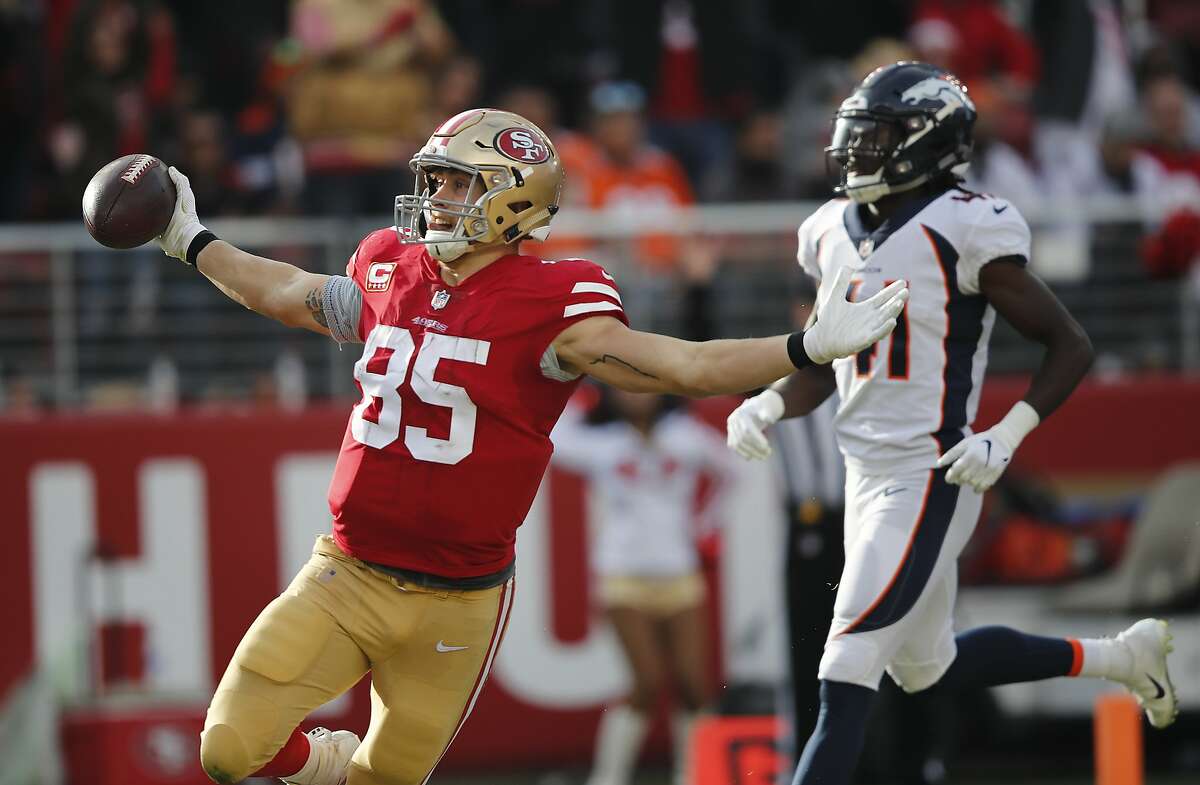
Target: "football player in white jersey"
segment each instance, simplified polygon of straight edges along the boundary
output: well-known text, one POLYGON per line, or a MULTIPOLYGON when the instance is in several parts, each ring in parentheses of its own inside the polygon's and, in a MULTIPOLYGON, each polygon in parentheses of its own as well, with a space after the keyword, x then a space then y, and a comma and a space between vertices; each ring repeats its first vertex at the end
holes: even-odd
POLYGON ((837 592, 834 617, 819 668, 821 704, 818 722, 798 764, 794 785, 847 785, 861 749, 868 710, 885 671, 906 691, 917 692, 939 683, 952 687, 987 686, 1065 676, 1100 677, 1123 683, 1136 696, 1155 728, 1168 726, 1177 715, 1176 698, 1166 670, 1171 641, 1164 621, 1144 619, 1112 639, 1046 638, 995 625, 954 634, 952 615, 957 586, 956 562, 979 518, 983 493, 999 478, 1023 438, 1068 397, 1093 361, 1089 338, 1048 288, 1027 270, 1031 233, 1016 208, 1003 199, 962 190, 960 176, 970 160, 975 109, 965 87, 952 75, 927 63, 901 62, 875 70, 836 111, 828 160, 839 173, 838 197, 818 209, 799 229, 798 263, 825 290, 841 265, 855 268, 848 291, 851 300, 869 296, 893 280, 907 280, 911 297, 893 334, 855 356, 797 373, 742 404, 727 420, 728 445, 747 458, 765 458, 771 450, 762 430, 779 419, 807 414, 836 389, 841 399, 835 426, 846 464, 845 568, 837 592), (999 423, 979 433, 971 432, 987 359, 987 344, 997 312, 1046 352, 1026 394, 999 423))

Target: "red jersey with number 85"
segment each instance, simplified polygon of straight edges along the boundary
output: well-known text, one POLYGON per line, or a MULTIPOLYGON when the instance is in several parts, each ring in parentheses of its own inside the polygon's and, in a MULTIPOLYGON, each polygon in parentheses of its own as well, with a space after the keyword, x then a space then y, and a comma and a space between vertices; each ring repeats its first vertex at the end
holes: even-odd
POLYGON ((625 319, 615 284, 599 265, 583 260, 547 261, 524 255, 504 256, 452 288, 443 282, 437 264, 420 245, 401 245, 393 229, 382 229, 362 240, 346 271, 364 292, 359 331, 365 345, 353 374, 363 397, 352 411, 329 492, 335 540, 344 551, 364 560, 450 578, 476 577, 504 570, 513 559, 516 530, 528 513, 553 450, 549 434, 579 381, 560 369, 549 345, 573 322, 598 315, 625 319))

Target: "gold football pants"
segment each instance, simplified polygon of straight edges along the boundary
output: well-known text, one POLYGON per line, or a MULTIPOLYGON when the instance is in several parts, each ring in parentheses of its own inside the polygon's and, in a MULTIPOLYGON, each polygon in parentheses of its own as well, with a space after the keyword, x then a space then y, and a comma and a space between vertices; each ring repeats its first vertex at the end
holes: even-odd
POLYGON ((284 592, 263 610, 238 646, 209 707, 200 743, 203 768, 218 782, 238 782, 269 762, 308 713, 349 689, 369 670, 372 676, 370 727, 351 764, 346 785, 419 785, 426 781, 471 711, 495 659, 512 602, 513 580, 494 588, 479 590, 425 589, 375 570, 342 552, 329 536, 318 538, 313 555, 284 592))

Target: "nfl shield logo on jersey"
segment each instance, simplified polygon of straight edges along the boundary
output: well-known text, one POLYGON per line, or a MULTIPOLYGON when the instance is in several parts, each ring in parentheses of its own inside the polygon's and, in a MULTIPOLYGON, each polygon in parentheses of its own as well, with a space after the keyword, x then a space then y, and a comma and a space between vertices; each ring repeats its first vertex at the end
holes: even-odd
POLYGON ((873 252, 875 243, 872 237, 867 237, 860 242, 858 248, 858 252, 861 258, 865 258, 873 252))
POLYGON ((432 308, 436 310, 441 310, 448 304, 451 295, 448 291, 443 289, 436 292, 433 296, 431 303, 432 308))

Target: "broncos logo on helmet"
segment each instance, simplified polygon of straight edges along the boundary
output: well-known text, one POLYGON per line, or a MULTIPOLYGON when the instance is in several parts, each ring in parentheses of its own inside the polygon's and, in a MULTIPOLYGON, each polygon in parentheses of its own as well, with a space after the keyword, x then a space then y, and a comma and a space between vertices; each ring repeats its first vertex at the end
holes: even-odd
POLYGON ((886 195, 912 190, 944 174, 961 175, 971 158, 976 110, 965 86, 954 75, 927 63, 904 61, 875 70, 843 102, 835 114, 831 144, 825 150, 829 167, 838 179, 834 191, 859 203, 871 203, 886 195))
POLYGON ((945 105, 944 111, 953 111, 960 107, 968 107, 971 111, 975 111, 975 106, 966 93, 965 87, 955 80, 938 77, 931 77, 917 83, 903 92, 900 99, 906 103, 916 104, 929 99, 941 100, 945 105))

